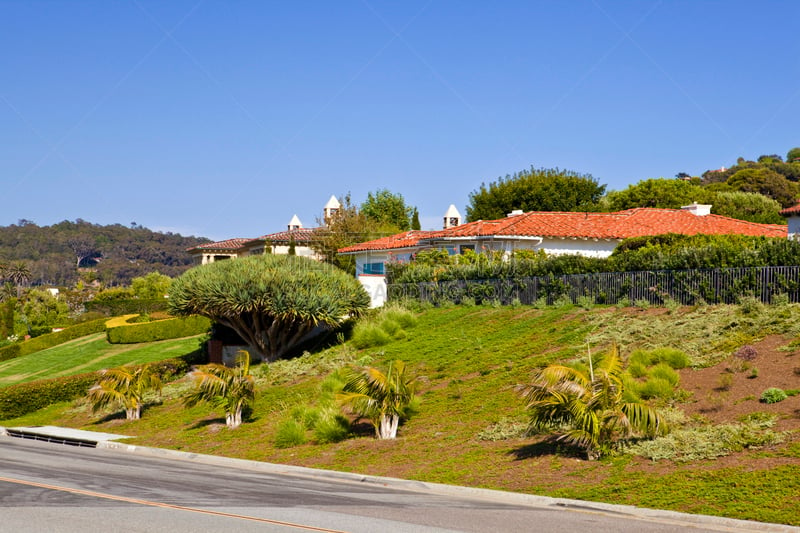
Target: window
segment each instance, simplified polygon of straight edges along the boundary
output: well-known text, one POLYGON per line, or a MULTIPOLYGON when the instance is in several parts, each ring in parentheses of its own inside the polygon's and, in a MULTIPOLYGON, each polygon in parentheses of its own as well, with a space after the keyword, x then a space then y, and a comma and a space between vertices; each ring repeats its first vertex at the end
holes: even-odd
POLYGON ((385 273, 384 268, 384 262, 378 262, 376 263, 367 263, 363 265, 362 275, 363 274, 367 275, 372 274, 382 275, 385 273))
POLYGON ((475 245, 461 245, 460 248, 460 253, 462 254, 466 251, 468 250, 475 251, 475 245))

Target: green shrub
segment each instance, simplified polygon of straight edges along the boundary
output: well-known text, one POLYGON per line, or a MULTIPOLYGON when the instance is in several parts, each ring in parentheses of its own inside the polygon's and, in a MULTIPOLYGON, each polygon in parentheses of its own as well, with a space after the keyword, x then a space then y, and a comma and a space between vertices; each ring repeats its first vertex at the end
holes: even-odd
POLYGON ((767 389, 763 391, 760 397, 760 402, 769 404, 776 403, 784 400, 788 398, 788 396, 785 391, 779 388, 773 387, 767 389))
POLYGON ((107 328, 107 338, 110 344, 125 344, 149 342, 178 338, 187 337, 207 332, 211 326, 210 319, 200 316, 190 316, 152 322, 133 324, 107 328))
POLYGON ((107 319, 103 319, 95 320, 74 325, 57 332, 50 333, 25 341, 0 348, 0 361, 22 356, 49 348, 77 338, 101 332, 105 330, 105 323, 107 319))
POLYGON ((586 310, 591 310, 594 305, 594 299, 589 296, 584 295, 577 297, 576 304, 580 307, 586 310))
POLYGON ((645 366, 639 362, 635 362, 628 365, 627 369, 631 376, 635 378, 641 378, 647 376, 648 372, 645 366))
POLYGON ((357 349, 363 349, 371 347, 381 346, 387 344, 392 341, 392 337, 377 324, 370 322, 360 322, 354 327, 353 334, 351 341, 353 346, 357 349))
POLYGON ((358 349, 385 345, 393 340, 398 340, 408 337, 405 329, 415 326, 418 318, 411 311, 396 305, 391 305, 379 311, 376 315, 362 320, 354 327, 351 342, 358 349))
POLYGON ((8 386, 0 389, 0 420, 16 418, 43 408, 55 403, 73 400, 85 396, 89 389, 99 380, 99 373, 95 372, 88 373, 31 382, 8 386))
POLYGON ((699 427, 695 429, 683 429, 674 431, 663 437, 639 442, 625 448, 626 453, 639 455, 655 461, 665 459, 682 462, 712 459, 745 449, 781 443, 784 438, 783 434, 764 428, 762 421, 745 422, 747 423, 699 427))
POLYGON ((622 392, 624 401, 630 403, 641 402, 642 398, 639 391, 641 385, 631 374, 626 372, 622 376, 623 391, 622 392))
POLYGON ((660 363, 651 369, 649 373, 651 377, 664 379, 670 383, 675 388, 678 384, 680 379, 678 373, 669 365, 665 363, 660 363))
POLYGON ((278 448, 287 448, 304 444, 306 441, 306 429, 302 423, 292 418, 287 418, 279 424, 274 440, 274 445, 278 448))
POLYGON ((386 318, 395 321, 403 328, 411 328, 416 326, 418 319, 416 315, 410 311, 399 306, 388 306, 383 310, 382 315, 386 318))
POLYGON ((652 351, 645 350, 641 349, 637 349, 632 352, 628 358, 628 365, 640 365, 646 368, 651 366, 655 361, 653 356, 652 351))
POLYGON ((678 349, 666 347, 662 347, 651 350, 651 363, 664 363, 677 370, 688 367, 690 364, 690 359, 686 353, 678 349))
POLYGON ((655 399, 670 400, 674 395, 674 388, 670 381, 663 378, 651 376, 647 380, 647 381, 639 386, 639 395, 645 399, 655 399))
POLYGON ((322 444, 339 442, 348 438, 350 434, 350 423, 348 419, 339 412, 329 410, 324 412, 314 426, 313 431, 314 439, 317 443, 322 444))

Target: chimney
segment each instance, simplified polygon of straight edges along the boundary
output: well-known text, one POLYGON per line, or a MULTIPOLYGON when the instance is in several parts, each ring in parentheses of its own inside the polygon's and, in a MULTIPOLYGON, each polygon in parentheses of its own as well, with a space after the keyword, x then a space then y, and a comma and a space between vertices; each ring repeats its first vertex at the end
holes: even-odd
POLYGON ((325 205, 323 209, 323 220, 327 226, 330 221, 338 212, 341 206, 337 198, 333 194, 325 205))
POLYGON ((444 216, 444 220, 443 229, 447 229, 453 227, 460 226, 462 218, 461 215, 455 206, 456 205, 451 204, 447 210, 444 216))
POLYGON ((512 217, 522 215, 524 214, 524 211, 520 209, 516 209, 507 214, 507 217, 512 217))
POLYGON ((301 222, 297 215, 295 214, 290 221, 287 226, 288 227, 288 231, 292 231, 300 229, 303 227, 301 222))
POLYGON ((682 206, 681 209, 689 212, 697 216, 706 216, 711 214, 712 205, 708 204, 698 204, 696 201, 691 204, 686 206, 682 206))

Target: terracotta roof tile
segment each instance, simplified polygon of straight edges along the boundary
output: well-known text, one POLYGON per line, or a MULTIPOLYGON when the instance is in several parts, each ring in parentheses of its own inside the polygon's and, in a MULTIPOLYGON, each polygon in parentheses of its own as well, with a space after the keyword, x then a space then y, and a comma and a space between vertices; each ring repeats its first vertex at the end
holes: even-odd
POLYGON ((288 243, 293 236, 296 243, 308 243, 312 241, 315 228, 298 228, 300 229, 289 230, 265 235, 253 240, 254 241, 265 241, 269 240, 273 243, 288 243))
POLYGON ((338 253, 350 253, 369 250, 389 250, 415 247, 419 241, 430 235, 439 232, 427 231, 413 230, 402 233, 381 238, 363 243, 357 244, 340 249, 338 253))
POLYGON ((780 215, 787 216, 800 214, 800 202, 795 205, 787 208, 780 211, 780 215))
POLYGON ((620 239, 669 233, 677 233, 689 235, 702 234, 736 234, 773 237, 787 237, 787 226, 754 223, 716 215, 697 216, 685 210, 675 209, 636 208, 624 211, 607 213, 559 212, 531 212, 498 220, 472 222, 444 230, 424 232, 408 232, 340 249, 340 253, 350 253, 372 250, 385 250, 417 246, 421 241, 444 240, 455 238, 472 237, 476 238, 524 236, 554 238, 620 239))
POLYGON ((251 239, 241 238, 235 238, 226 240, 210 243, 200 245, 187 249, 188 252, 197 251, 230 251, 239 249, 247 242, 251 241, 251 239))

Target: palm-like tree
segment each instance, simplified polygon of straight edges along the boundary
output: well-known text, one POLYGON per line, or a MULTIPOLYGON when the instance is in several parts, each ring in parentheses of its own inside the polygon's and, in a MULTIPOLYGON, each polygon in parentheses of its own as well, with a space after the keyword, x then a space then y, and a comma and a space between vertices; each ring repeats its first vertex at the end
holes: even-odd
POLYGON ((101 379, 95 386, 90 389, 88 397, 95 411, 113 404, 121 405, 125 410, 127 420, 140 420, 144 399, 144 394, 152 390, 161 390, 161 378, 151 365, 143 366, 125 366, 101 371, 101 379))
POLYGON ((637 434, 652 436, 666 432, 667 428, 659 412, 640 402, 627 402, 623 401, 622 363, 615 347, 594 366, 590 354, 588 373, 578 369, 561 365, 551 365, 536 372, 530 386, 523 388, 523 396, 527 401, 531 427, 535 429, 550 430, 560 434, 559 439, 585 449, 588 459, 592 460, 611 452, 614 443, 620 438, 627 438, 637 434))
POLYGON ((211 364, 200 366, 191 373, 195 381, 195 387, 184 399, 185 406, 192 406, 203 401, 224 409, 227 427, 233 429, 241 426, 243 409, 251 405, 255 397, 255 384, 253 376, 249 373, 250 365, 250 353, 241 350, 238 354, 236 367, 232 368, 217 364, 211 364))
POLYGON ((386 374, 375 368, 369 367, 358 370, 351 369, 341 392, 337 394, 337 399, 341 405, 348 407, 354 413, 369 419, 375 428, 378 439, 395 439, 399 422, 414 399, 416 379, 405 376, 406 366, 403 361, 397 360, 390 363, 386 374))

